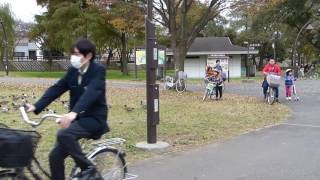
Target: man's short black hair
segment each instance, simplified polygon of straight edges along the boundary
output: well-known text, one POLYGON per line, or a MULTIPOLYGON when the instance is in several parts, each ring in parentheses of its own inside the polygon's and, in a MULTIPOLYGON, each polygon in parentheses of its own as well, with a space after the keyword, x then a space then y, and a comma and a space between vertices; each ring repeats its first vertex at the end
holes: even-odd
POLYGON ((96 47, 90 40, 81 38, 82 39, 78 39, 72 47, 72 48, 71 52, 73 53, 75 48, 77 48, 81 54, 84 54, 82 55, 86 56, 90 53, 92 53, 92 58, 90 59, 91 63, 95 58, 96 54, 96 47))
POLYGON ((220 63, 220 60, 216 60, 216 63, 220 63))

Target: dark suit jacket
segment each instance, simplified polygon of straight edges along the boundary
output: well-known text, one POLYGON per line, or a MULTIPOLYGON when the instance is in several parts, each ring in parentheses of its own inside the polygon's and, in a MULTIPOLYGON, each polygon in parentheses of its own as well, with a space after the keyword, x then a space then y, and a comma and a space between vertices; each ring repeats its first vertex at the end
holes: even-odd
POLYGON ((77 120, 81 126, 94 134, 101 134, 109 131, 109 128, 107 124, 107 114, 108 112, 106 103, 106 99, 105 92, 106 94, 105 76, 106 72, 104 67, 96 63, 91 62, 89 67, 86 73, 82 75, 82 81, 80 85, 78 85, 79 70, 72 67, 67 70, 67 72, 63 78, 62 78, 55 84, 49 88, 35 105, 36 109, 35 113, 38 114, 46 107, 57 98, 67 91, 70 91, 70 111, 78 113, 77 120))

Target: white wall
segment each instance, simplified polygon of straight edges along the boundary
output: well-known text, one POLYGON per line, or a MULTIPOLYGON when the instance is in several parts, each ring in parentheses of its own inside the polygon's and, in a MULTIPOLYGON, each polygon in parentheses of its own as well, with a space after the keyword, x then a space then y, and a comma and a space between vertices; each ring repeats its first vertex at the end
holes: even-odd
MULTIPOLYGON (((196 59, 190 59, 186 58, 185 63, 185 71, 187 74, 189 79, 190 78, 203 78, 205 75, 206 60, 206 56, 200 56, 200 58, 196 59)), ((232 55, 232 59, 229 60, 229 65, 230 77, 232 78, 237 77, 241 77, 241 55, 232 55)))
POLYGON ((232 59, 229 59, 229 65, 230 77, 232 78, 237 77, 241 77, 241 55, 232 55, 232 59))
POLYGON ((29 56, 29 51, 28 46, 16 46, 15 48, 15 52, 24 52, 24 56, 29 56))
POLYGON ((39 51, 39 49, 35 43, 33 42, 29 43, 28 42, 28 46, 21 46, 19 45, 15 47, 15 52, 24 52, 25 56, 29 56, 29 51, 39 51))
POLYGON ((186 58, 185 63, 185 67, 184 69, 187 74, 188 78, 203 78, 205 75, 206 60, 206 56, 200 56, 200 58, 196 59, 192 58, 190 59, 186 58))
POLYGON ((36 51, 35 50, 39 49, 36 44, 37 43, 31 42, 29 42, 28 45, 28 49, 32 51, 32 50, 36 51))

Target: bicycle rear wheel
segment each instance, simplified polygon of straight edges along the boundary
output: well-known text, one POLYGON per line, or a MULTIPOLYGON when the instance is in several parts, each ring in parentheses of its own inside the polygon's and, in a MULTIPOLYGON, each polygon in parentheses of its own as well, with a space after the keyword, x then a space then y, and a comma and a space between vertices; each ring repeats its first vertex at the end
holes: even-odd
POLYGON ((125 179, 125 176, 127 172, 126 161, 125 163, 124 155, 123 153, 116 149, 105 148, 97 152, 93 155, 91 159, 94 163, 98 171, 105 180, 118 180, 125 179))
MULTIPOLYGON (((101 150, 95 152, 89 156, 89 159, 93 162, 101 176, 106 180, 120 180, 125 179, 125 176, 127 172, 126 161, 125 163, 124 155, 123 153, 116 149, 106 148, 102 149, 99 149, 101 150)), ((71 179, 81 171, 79 168, 75 167, 72 171, 70 180, 71 179)))

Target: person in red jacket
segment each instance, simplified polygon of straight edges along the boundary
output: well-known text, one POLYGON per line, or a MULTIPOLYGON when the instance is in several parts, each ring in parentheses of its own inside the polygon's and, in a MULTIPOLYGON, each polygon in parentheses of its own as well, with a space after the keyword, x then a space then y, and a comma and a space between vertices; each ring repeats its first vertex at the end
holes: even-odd
MULTIPOLYGON (((281 76, 281 68, 277 63, 276 65, 275 59, 271 58, 270 57, 268 64, 267 63, 263 69, 263 75, 265 76, 264 80, 262 84, 264 96, 266 98, 267 93, 269 85, 268 84, 266 78, 267 75, 271 73, 274 74, 281 76)), ((278 102, 279 94, 279 89, 278 87, 276 88, 275 89, 276 102, 278 102)))

